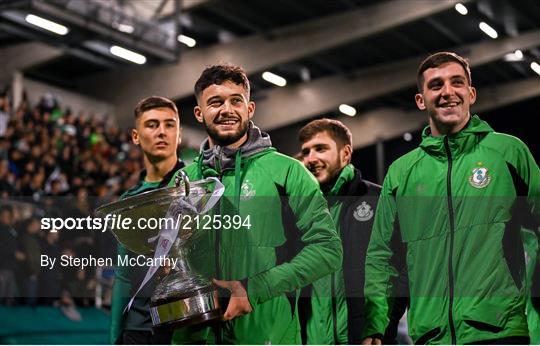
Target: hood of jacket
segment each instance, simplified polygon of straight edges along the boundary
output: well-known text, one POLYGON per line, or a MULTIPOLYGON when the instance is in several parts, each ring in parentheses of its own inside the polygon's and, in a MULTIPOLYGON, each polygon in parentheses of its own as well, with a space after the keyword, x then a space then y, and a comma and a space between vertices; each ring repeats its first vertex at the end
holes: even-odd
POLYGON ((210 147, 209 139, 207 137, 203 142, 200 149, 202 165, 212 168, 218 172, 221 172, 228 169, 235 169, 237 157, 248 158, 261 152, 271 147, 272 143, 269 135, 261 130, 250 121, 248 131, 248 137, 245 143, 240 147, 234 149, 217 145, 210 147))

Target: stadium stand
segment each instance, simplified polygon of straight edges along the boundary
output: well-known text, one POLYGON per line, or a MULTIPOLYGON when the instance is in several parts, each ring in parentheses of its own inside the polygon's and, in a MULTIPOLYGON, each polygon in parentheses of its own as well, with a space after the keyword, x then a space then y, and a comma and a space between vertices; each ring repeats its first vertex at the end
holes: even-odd
POLYGON ((0 240, 3 245, 0 250, 0 344, 70 344, 77 343, 102 344, 107 342, 108 322, 108 308, 110 304, 110 290, 114 274, 110 268, 72 269, 44 268, 39 264, 41 254, 57 257, 64 254, 81 257, 104 254, 114 255, 116 250, 115 242, 110 235, 84 231, 68 232, 46 232, 40 230, 40 216, 55 215, 59 217, 85 217, 91 215, 96 206, 116 199, 122 191, 136 180, 141 167, 139 153, 131 143, 128 133, 93 115, 73 114, 53 97, 44 97, 33 108, 26 102, 12 112, 8 98, 5 94, 0 99, 1 128, 0 139, 0 240))

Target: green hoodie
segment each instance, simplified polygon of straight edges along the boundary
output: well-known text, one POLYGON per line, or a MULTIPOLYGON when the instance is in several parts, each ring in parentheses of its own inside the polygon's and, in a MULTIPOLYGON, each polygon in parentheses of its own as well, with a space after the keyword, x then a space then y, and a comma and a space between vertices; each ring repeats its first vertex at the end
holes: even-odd
POLYGON ((527 147, 518 138, 494 132, 487 123, 473 116, 466 127, 457 134, 434 137, 425 129, 420 147, 405 155, 392 164, 385 179, 367 256, 365 289, 367 317, 365 336, 383 334, 388 321, 388 297, 392 296, 391 278, 398 274, 390 261, 392 254, 389 244, 393 234, 397 231, 407 246, 406 262, 409 274, 410 296, 410 309, 408 315, 409 333, 415 343, 448 344, 460 344, 507 337, 528 335, 525 312, 526 294, 523 245, 519 234, 523 220, 539 220, 540 171, 527 147))
MULTIPOLYGON (((270 145, 269 136, 251 124, 247 142, 237 150, 216 146, 209 148, 208 142, 203 143, 200 157, 184 170, 193 181, 212 176, 219 178, 226 188, 217 210, 220 215, 240 215, 242 220, 249 220, 241 229, 211 229, 194 245, 190 260, 193 267, 208 278, 218 278, 224 280, 240 280, 247 287, 248 297, 253 309, 251 313, 221 324, 220 334, 223 343, 276 344, 295 344, 300 342, 299 324, 296 310, 298 289, 336 270, 342 261, 342 248, 325 201, 316 181, 299 161, 278 153, 270 145)), ((213 338, 208 331, 196 327, 177 330, 173 338, 173 343, 204 342, 213 338), (191 333, 198 328, 200 333, 191 333)))

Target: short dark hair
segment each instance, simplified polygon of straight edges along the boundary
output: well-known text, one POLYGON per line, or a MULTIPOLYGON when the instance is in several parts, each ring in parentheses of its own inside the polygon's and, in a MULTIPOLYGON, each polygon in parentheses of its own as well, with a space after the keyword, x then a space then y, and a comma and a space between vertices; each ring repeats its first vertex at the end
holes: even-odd
POLYGON ((427 69, 431 68, 435 68, 449 62, 454 62, 460 64, 463 68, 466 74, 467 80, 471 86, 472 82, 470 66, 468 60, 464 58, 453 52, 439 52, 429 56, 423 60, 419 67, 417 71, 417 86, 418 92, 422 92, 423 90, 424 77, 423 74, 427 69))
POLYGON ((174 102, 167 98, 159 96, 152 96, 143 99, 139 101, 134 110, 135 119, 137 119, 145 112, 153 109, 160 108, 168 108, 174 111, 177 116, 179 116, 178 110, 174 102))
POLYGON ((226 81, 230 81, 238 85, 243 86, 246 91, 249 99, 250 91, 250 84, 245 71, 242 67, 228 64, 222 65, 214 65, 206 67, 195 84, 194 89, 196 98, 199 99, 200 96, 205 89, 214 84, 219 85, 226 81))
POLYGON ((300 129, 299 134, 298 138, 301 144, 308 141, 317 134, 321 132, 327 132, 338 145, 339 149, 346 145, 350 145, 352 150, 352 135, 349 129, 341 122, 337 120, 324 118, 312 121, 300 129))

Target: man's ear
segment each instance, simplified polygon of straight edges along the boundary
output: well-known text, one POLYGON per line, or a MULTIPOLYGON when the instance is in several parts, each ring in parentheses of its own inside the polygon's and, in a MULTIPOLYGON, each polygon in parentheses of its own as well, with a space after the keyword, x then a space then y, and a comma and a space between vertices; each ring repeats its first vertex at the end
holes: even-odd
POLYGON ((251 101, 249 101, 248 104, 248 118, 251 120, 254 114, 255 109, 256 107, 255 102, 251 101))
POLYGON ((182 128, 181 126, 179 127, 178 140, 177 147, 181 147, 180 146, 182 142, 182 128))
POLYGON ((203 123, 203 118, 202 111, 201 107, 197 105, 197 106, 194 107, 194 114, 198 122, 203 123))
POLYGON ((352 156, 352 149, 350 145, 348 144, 347 144, 341 149, 340 153, 342 161, 343 162, 347 163, 347 164, 351 162, 352 156))
POLYGON ((477 96, 476 90, 475 88, 471 86, 470 89, 470 104, 474 104, 476 100, 476 96, 477 96))
POLYGON ((131 135, 132 141, 135 145, 139 145, 140 143, 138 131, 136 129, 132 129, 131 135))
POLYGON ((426 108, 424 101, 423 95, 419 93, 415 95, 415 100, 417 107, 421 110, 425 110, 426 108))

